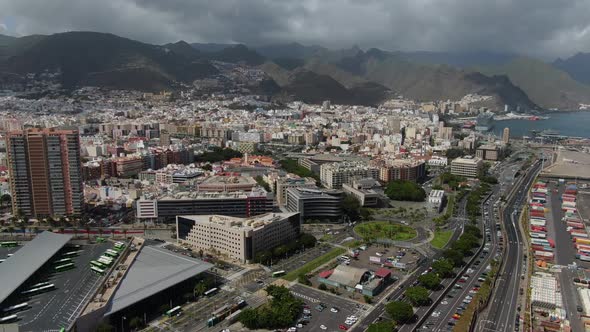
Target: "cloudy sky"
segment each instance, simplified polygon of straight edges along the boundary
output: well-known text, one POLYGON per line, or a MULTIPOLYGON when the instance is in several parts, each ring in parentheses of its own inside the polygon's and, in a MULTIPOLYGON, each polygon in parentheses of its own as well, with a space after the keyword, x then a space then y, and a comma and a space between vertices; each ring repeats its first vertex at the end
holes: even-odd
POLYGON ((159 44, 181 40, 192 42, 237 42, 249 44, 264 44, 296 41, 305 44, 317 44, 329 47, 349 47, 356 44, 364 48, 377 47, 389 50, 425 50, 442 51, 465 50, 490 50, 498 52, 514 52, 542 57, 568 56, 579 51, 590 52, 590 0, 0 0, 0 33, 13 35, 42 34, 75 30, 88 30, 112 33, 146 42, 159 44))

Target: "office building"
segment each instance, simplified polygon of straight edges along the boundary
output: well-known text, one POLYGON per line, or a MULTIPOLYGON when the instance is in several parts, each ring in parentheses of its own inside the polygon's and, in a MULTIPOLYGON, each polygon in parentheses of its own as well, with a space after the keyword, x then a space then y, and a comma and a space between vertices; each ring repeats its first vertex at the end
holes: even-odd
POLYGON ((21 212, 26 216, 39 218, 43 217, 79 214, 83 211, 84 198, 82 180, 82 168, 80 156, 80 147, 78 131, 74 130, 42 129, 33 128, 22 131, 15 131, 7 133, 7 149, 11 186, 13 213, 21 212))
POLYGON ((503 154, 501 149, 496 146, 496 145, 491 144, 489 145, 483 145, 477 148, 476 151, 476 157, 483 159, 483 160, 496 161, 501 159, 503 154))
POLYGON ((247 192, 240 191, 228 192, 181 192, 169 194, 161 197, 156 197, 145 195, 138 200, 136 206, 136 218, 141 221, 152 221, 168 223, 174 221, 177 215, 195 215, 218 214, 240 217, 248 217, 262 214, 272 212, 273 208, 273 196, 260 187, 255 190, 247 192))
POLYGON ((329 190, 302 188, 291 188, 287 190, 286 210, 290 212, 299 212, 302 220, 314 219, 321 220, 341 221, 342 215, 342 204, 344 192, 338 190, 329 190))
POLYGON ((313 189, 317 188, 315 179, 311 178, 280 178, 276 183, 276 191, 277 203, 279 206, 283 206, 286 204, 287 196, 287 190, 291 188, 306 188, 313 189))
POLYGON ((342 185, 346 183, 351 183, 352 180, 357 177, 379 179, 379 171, 377 168, 369 167, 366 164, 353 162, 344 162, 340 163, 333 163, 320 165, 320 175, 321 183, 327 188, 334 189, 338 189, 342 188, 342 185))
POLYGON ((181 244, 190 246, 195 250, 202 250, 208 252, 213 252, 243 263, 253 260, 256 254, 276 247, 298 238, 301 230, 301 225, 298 213, 269 213, 264 215, 248 218, 240 218, 217 215, 209 215, 197 216, 185 215, 176 217, 177 241, 181 244))
POLYGON ((509 143, 510 135, 510 129, 507 127, 503 129, 502 140, 502 141, 504 144, 508 144, 509 143))
POLYGON ((386 183, 396 180, 405 180, 414 182, 421 181, 426 175, 426 171, 425 162, 421 160, 403 159, 397 159, 390 162, 389 161, 389 165, 380 168, 379 173, 379 180, 386 183))
POLYGON ((364 179, 357 179, 353 180, 351 184, 343 184, 342 189, 344 192, 355 197, 359 201, 361 206, 366 207, 375 207, 379 205, 380 200, 384 198, 384 197, 374 189, 380 188, 379 182, 371 178, 366 178, 364 179))
POLYGON ((467 177, 474 178, 478 177, 483 169, 483 159, 476 157, 467 156, 463 158, 458 158, 454 159, 451 163, 451 173, 454 175, 463 176, 467 177))

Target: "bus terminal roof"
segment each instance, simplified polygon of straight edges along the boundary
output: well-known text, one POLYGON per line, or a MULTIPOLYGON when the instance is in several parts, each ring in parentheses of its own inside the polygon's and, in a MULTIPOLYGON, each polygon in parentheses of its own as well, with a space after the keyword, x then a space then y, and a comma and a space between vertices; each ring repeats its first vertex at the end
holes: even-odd
POLYGON ((0 300, 0 304, 4 301, 40 268, 53 256, 69 242, 73 235, 56 234, 48 231, 39 234, 31 241, 27 243, 1 264, 0 271, 0 300))

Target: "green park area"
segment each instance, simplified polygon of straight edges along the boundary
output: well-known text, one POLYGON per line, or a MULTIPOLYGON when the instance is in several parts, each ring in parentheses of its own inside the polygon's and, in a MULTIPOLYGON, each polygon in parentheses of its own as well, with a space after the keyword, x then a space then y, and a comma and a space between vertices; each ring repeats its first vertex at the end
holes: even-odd
POLYGON ((431 241, 431 245, 436 248, 441 249, 447 244, 451 237, 453 233, 454 232, 450 230, 442 231, 437 230, 435 232, 433 240, 431 241))
POLYGON ((408 226, 381 221, 377 221, 371 222, 362 223, 354 227, 354 231, 365 240, 388 239, 399 241, 405 241, 416 237, 417 233, 414 229, 408 226))

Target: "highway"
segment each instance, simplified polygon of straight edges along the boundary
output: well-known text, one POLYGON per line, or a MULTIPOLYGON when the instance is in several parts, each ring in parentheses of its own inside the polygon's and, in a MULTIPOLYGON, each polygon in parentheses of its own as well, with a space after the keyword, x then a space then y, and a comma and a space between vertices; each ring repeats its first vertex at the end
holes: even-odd
POLYGON ((467 267, 467 274, 470 276, 465 283, 453 283, 454 279, 449 279, 450 286, 459 285, 461 289, 456 288, 452 290, 446 295, 442 301, 436 303, 435 307, 420 315, 428 314, 432 310, 432 315, 422 324, 417 326, 413 325, 407 325, 402 327, 401 331, 413 331, 418 328, 435 332, 449 331, 454 327, 447 322, 454 320, 452 318, 467 295, 474 296, 468 292, 477 284, 482 284, 476 280, 485 270, 493 258, 497 248, 497 241, 496 232, 493 226, 495 222, 494 215, 494 207, 487 202, 494 202, 498 197, 499 187, 495 186, 492 192, 487 200, 482 202, 482 211, 487 211, 487 216, 484 217, 484 230, 489 230, 490 238, 489 244, 486 244, 487 254, 481 253, 475 260, 480 262, 467 267))
POLYGON ((540 168, 540 163, 536 162, 530 169, 523 180, 518 185, 518 192, 511 196, 503 207, 503 211, 502 218, 506 235, 506 251, 504 254, 504 261, 500 270, 496 288, 492 295, 491 303, 488 308, 488 316, 478 324, 478 331, 515 331, 519 304, 518 300, 520 289, 521 272, 524 264, 523 239, 518 225, 522 204, 526 203, 527 192, 540 168))

